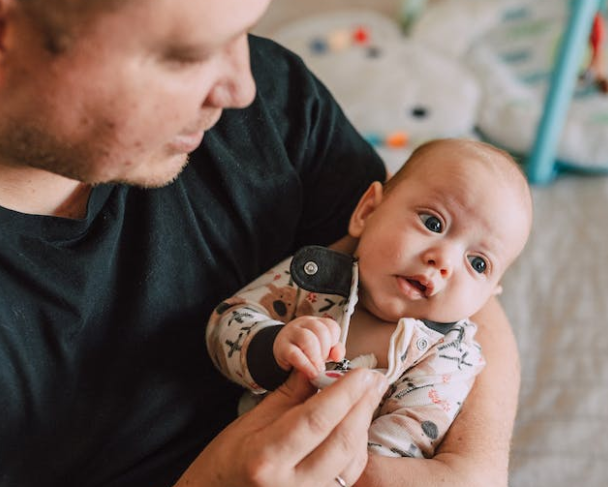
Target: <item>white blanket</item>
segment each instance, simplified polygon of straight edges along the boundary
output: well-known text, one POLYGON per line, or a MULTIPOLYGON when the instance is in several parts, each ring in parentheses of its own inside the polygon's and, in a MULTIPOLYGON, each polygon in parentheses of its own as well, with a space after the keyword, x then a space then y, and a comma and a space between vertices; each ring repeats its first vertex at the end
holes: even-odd
POLYGON ((608 178, 564 176, 547 188, 534 188, 535 220, 532 236, 522 256, 505 278, 502 301, 514 327, 522 358, 522 385, 512 453, 510 485, 514 487, 571 487, 578 484, 587 487, 606 487, 608 479, 608 178))

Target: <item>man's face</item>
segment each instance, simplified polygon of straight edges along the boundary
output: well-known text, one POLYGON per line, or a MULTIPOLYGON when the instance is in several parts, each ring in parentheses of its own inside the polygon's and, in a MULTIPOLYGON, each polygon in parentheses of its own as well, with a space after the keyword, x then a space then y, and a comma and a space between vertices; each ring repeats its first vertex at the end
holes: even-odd
POLYGON ((199 145, 205 132, 217 122, 224 108, 247 106, 253 99, 256 89, 251 75, 246 33, 265 11, 270 0, 132 0, 118 10, 100 14, 84 34, 77 37, 63 54, 52 56, 45 48, 41 35, 24 15, 16 15, 0 65, 0 163, 37 167, 89 183, 124 182, 146 186, 160 186, 174 179, 186 163, 187 155, 199 145))

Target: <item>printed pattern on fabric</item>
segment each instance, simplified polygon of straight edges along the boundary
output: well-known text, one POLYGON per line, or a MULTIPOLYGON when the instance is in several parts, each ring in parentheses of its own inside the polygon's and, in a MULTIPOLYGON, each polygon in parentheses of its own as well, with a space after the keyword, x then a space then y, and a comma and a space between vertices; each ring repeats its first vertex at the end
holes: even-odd
MULTIPOLYGON (((465 318, 448 328, 445 334, 430 328, 421 320, 402 317, 391 337, 388 361, 389 369, 385 372, 391 385, 375 414, 369 433, 369 449, 371 453, 395 457, 431 457, 460 409, 473 384, 475 376, 481 371, 485 363, 479 346, 474 340, 476 325, 465 318)), ((284 324, 299 316, 308 315, 334 318, 347 333, 351 310, 349 299, 337 294, 318 293, 301 288, 295 284, 290 271, 291 257, 260 277, 233 297, 218 306, 211 317, 207 329, 207 345, 213 361, 224 375, 257 394, 266 392, 253 379, 246 364, 247 348, 255 334, 266 327, 284 324)))
POLYGON ((216 367, 228 378, 257 394, 268 392, 259 386, 251 376, 246 361, 248 347, 255 334, 267 327, 285 324, 297 317, 313 315, 332 318, 339 322, 348 303, 347 299, 339 295, 321 294, 306 291, 294 284, 290 270, 291 257, 262 275, 231 298, 221 303, 214 311, 208 323, 206 337, 209 354, 216 367))

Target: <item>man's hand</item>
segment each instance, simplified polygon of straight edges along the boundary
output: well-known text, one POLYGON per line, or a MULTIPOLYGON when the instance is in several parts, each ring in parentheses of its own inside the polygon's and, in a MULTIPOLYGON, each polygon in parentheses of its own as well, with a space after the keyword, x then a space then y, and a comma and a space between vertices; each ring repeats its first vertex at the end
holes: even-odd
POLYGON ((321 318, 310 316, 303 316, 293 320, 285 325, 278 334, 273 345, 273 354, 279 366, 285 370, 290 370, 294 368, 306 375, 309 379, 313 379, 321 372, 325 370, 325 364, 327 360, 337 361, 343 359, 345 351, 343 344, 339 343, 340 328, 334 319, 326 318, 321 318))
POLYGON ((204 450, 184 474, 175 487, 193 486, 220 487, 283 487, 287 486, 310 487, 336 487, 335 477, 339 475, 351 486, 359 476, 367 463, 367 433, 373 413, 386 389, 386 380, 381 374, 368 370, 354 370, 331 386, 316 394, 303 374, 293 373, 287 381, 255 408, 232 423, 204 450))

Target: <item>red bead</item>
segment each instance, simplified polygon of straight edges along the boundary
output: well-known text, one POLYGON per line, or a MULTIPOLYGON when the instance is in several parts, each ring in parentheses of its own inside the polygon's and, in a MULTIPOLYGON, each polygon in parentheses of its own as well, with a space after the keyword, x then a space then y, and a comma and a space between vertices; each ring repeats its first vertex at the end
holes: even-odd
POLYGON ((353 33, 353 39, 356 44, 367 44, 369 41, 370 37, 368 29, 367 29, 363 27, 357 27, 353 33))

